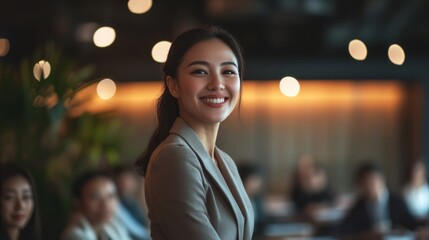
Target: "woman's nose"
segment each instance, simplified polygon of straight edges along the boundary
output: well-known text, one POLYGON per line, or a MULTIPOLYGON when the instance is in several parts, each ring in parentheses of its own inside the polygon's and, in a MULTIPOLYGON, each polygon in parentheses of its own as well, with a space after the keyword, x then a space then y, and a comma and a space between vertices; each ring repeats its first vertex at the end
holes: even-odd
POLYGON ((216 91, 225 89, 224 81, 223 80, 221 75, 217 74, 212 74, 210 77, 210 81, 207 87, 208 87, 209 90, 216 90, 216 91))
POLYGON ((16 199, 15 202, 15 207, 14 205, 15 209, 16 210, 20 210, 22 209, 24 204, 23 202, 24 201, 20 199, 16 199))

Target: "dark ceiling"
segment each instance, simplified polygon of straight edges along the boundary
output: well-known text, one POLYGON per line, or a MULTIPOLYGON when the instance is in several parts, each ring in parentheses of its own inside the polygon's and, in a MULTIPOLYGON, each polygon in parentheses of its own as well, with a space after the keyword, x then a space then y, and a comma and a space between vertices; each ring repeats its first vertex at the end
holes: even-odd
MULTIPOLYGON (((425 0, 253 0, 153 0, 153 6, 148 13, 139 15, 133 14, 127 9, 127 0, 0 0, 0 37, 9 38, 11 46, 10 53, 1 60, 16 65, 22 57, 28 56, 48 42, 54 42, 63 48, 66 54, 82 64, 93 64, 96 68, 97 76, 108 76, 120 81, 152 80, 161 78, 161 65, 153 61, 150 54, 152 46, 160 40, 173 40, 178 33, 194 26, 208 23, 220 25, 235 34, 245 51, 246 61, 260 69, 259 73, 249 70, 251 78, 263 77, 264 69, 270 68, 267 64, 278 62, 302 62, 309 61, 315 63, 329 60, 341 62, 350 61, 347 49, 348 42, 355 38, 362 39, 367 45, 369 53, 368 60, 385 59, 388 46, 393 43, 398 43, 405 49, 408 59, 426 59, 429 53, 429 1, 425 0), (96 48, 93 43, 80 41, 77 37, 78 28, 85 23, 95 23, 114 27, 117 35, 114 43, 106 48, 96 48)), ((276 75, 267 73, 268 78, 276 75)))

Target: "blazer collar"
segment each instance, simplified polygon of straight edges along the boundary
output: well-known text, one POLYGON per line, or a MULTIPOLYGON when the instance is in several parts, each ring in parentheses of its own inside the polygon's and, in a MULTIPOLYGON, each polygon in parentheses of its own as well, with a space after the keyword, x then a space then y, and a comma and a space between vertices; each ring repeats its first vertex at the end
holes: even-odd
MULTIPOLYGON (((220 171, 213 162, 211 157, 205 149, 198 137, 192 128, 181 118, 177 118, 175 122, 170 130, 170 133, 180 136, 189 146, 193 150, 197 156, 203 167, 208 173, 222 193, 231 207, 237 220, 238 226, 245 226, 245 220, 238 204, 239 199, 234 198, 232 191, 235 195, 236 189, 230 189, 225 179, 220 171)), ((238 239, 243 239, 243 227, 238 227, 239 231, 238 232, 239 234, 238 239)), ((220 157, 218 160, 223 162, 218 164, 225 166, 222 157, 215 148, 216 153, 215 154, 220 157)), ((229 171, 224 174, 230 174, 229 171)))
POLYGON ((226 182, 235 198, 237 203, 241 210, 241 211, 245 218, 244 233, 244 239, 251 239, 253 231, 253 221, 250 219, 254 219, 253 207, 243 187, 239 187, 239 183, 236 178, 235 179, 230 165, 224 160, 228 158, 228 159, 232 160, 230 157, 223 152, 217 149, 215 153, 217 155, 217 159, 222 159, 222 161, 219 161, 219 167, 224 174, 223 175, 226 182))

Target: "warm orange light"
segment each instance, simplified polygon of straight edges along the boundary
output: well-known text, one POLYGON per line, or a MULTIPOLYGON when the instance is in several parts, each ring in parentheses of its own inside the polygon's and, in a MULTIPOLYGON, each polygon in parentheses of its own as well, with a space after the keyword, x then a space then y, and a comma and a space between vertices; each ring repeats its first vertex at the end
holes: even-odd
MULTIPOLYGON (((246 81, 243 83, 242 102, 242 110, 245 112, 258 107, 266 107, 278 109, 283 112, 286 109, 299 109, 308 107, 309 109, 351 108, 357 101, 369 108, 377 109, 378 107, 395 106, 401 101, 403 94, 401 85, 395 81, 387 82, 389 81, 378 82, 366 81, 358 84, 354 81, 342 80, 329 81, 323 80, 308 80, 301 82, 301 90, 298 96, 293 98, 285 98, 283 94, 279 91, 279 85, 277 80, 267 81, 246 81)), ((131 83, 119 83, 114 97, 108 101, 104 101, 98 97, 94 98, 93 97, 97 84, 92 85, 84 89, 78 93, 78 99, 93 99, 82 106, 81 111, 88 111, 97 112, 107 110, 115 110, 134 114, 150 114, 141 112, 143 106, 154 114, 156 104, 156 100, 160 95, 162 91, 163 85, 162 81, 152 81, 154 82, 131 83)))
POLYGON ((4 38, 0 38, 0 57, 3 57, 7 55, 9 51, 10 47, 10 43, 8 39, 4 38))
POLYGON ((145 106, 153 111, 155 104, 155 100, 160 96, 163 85, 162 81, 152 81, 154 82, 130 83, 120 83, 116 88, 115 96, 108 101, 103 100, 100 97, 94 96, 97 91, 98 84, 93 84, 85 88, 78 92, 75 98, 71 101, 71 105, 75 102, 79 102, 84 101, 84 104, 73 110, 72 115, 78 115, 83 112, 87 111, 92 112, 100 112, 108 110, 116 110, 122 113, 148 114, 146 112, 142 112, 142 107, 145 106))

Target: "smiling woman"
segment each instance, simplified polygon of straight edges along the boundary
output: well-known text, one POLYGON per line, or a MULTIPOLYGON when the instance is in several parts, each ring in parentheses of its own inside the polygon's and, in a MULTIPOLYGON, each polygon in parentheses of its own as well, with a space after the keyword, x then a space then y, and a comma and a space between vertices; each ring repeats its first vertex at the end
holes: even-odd
POLYGON ((158 127, 152 137, 146 150, 136 163, 137 167, 145 177, 145 192, 151 226, 152 239, 252 239, 254 215, 250 201, 245 191, 234 162, 227 154, 216 147, 216 141, 220 123, 228 117, 236 106, 241 94, 241 84, 243 64, 241 50, 234 38, 227 32, 218 28, 193 29, 180 35, 172 44, 164 68, 165 80, 164 90, 158 101, 158 127))
POLYGON ((20 167, 12 163, 2 163, 0 166, 0 202, 1 210, 0 239, 8 240, 29 239, 40 240, 40 226, 36 201, 36 191, 34 183, 30 174, 20 167))

